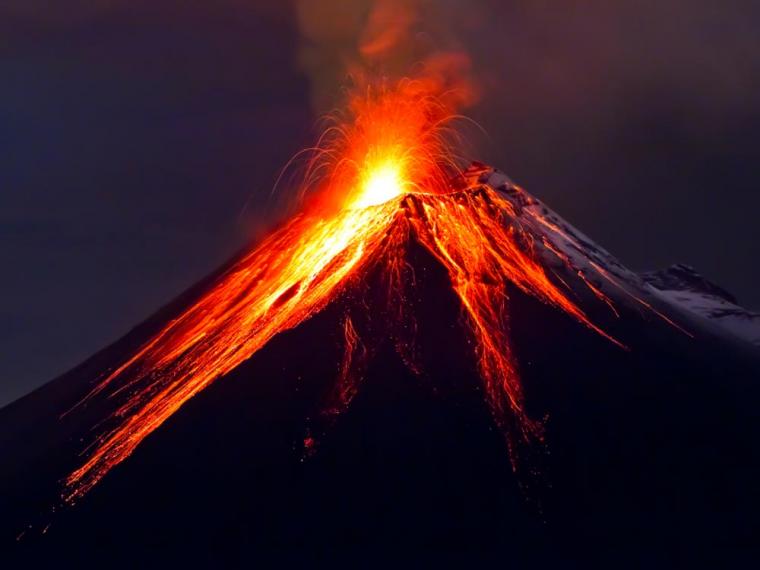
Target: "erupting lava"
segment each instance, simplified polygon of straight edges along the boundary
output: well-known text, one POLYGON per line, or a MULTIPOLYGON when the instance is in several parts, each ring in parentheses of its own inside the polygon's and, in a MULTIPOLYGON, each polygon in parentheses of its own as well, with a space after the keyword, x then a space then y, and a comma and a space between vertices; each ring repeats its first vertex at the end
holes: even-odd
MULTIPOLYGON (((403 279, 405 248, 411 239, 421 244, 446 270, 461 305, 476 352, 477 364, 495 421, 506 432, 514 460, 514 445, 542 439, 542 424, 526 415, 521 387, 508 336, 508 283, 564 312, 614 343, 620 344, 595 325, 571 297, 565 285, 547 273, 536 258, 536 247, 552 248, 552 243, 536 244, 517 222, 513 204, 492 187, 475 185, 455 190, 450 182, 457 173, 446 142, 451 137, 445 126, 454 109, 424 81, 403 81, 392 88, 368 89, 350 103, 351 118, 328 130, 310 170, 308 181, 321 180, 316 199, 239 259, 212 283, 201 297, 165 326, 129 359, 99 379, 83 402, 98 397, 117 397, 118 409, 108 421, 109 428, 92 443, 83 464, 66 478, 63 496, 69 503, 81 497, 190 398, 255 354, 274 336, 301 323, 333 301, 374 266, 387 276, 388 297, 403 310, 403 279)), ((345 357, 338 370, 336 412, 348 405, 358 386, 359 372, 368 352, 352 320, 345 319, 345 357)), ((611 308, 611 301, 584 277, 589 289, 611 308)))

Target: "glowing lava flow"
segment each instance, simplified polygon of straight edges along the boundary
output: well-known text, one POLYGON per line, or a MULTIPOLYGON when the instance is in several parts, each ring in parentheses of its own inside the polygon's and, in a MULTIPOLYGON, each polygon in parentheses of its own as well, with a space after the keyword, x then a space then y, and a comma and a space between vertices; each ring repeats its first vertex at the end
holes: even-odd
MULTIPOLYGON (((487 398, 496 422, 507 433, 510 444, 541 440, 542 425, 526 415, 517 368, 510 346, 507 323, 508 283, 564 312, 597 333, 618 343, 594 324, 572 299, 567 289, 550 278, 538 260, 531 237, 514 221, 516 214, 509 200, 488 186, 449 192, 445 148, 439 131, 447 108, 410 82, 395 90, 374 93, 353 103, 355 115, 320 158, 331 173, 325 180, 327 198, 295 216, 236 262, 210 286, 204 295, 168 324, 130 358, 100 380, 84 401, 100 395, 124 399, 109 421, 110 428, 93 442, 83 464, 66 478, 63 496, 69 503, 83 496, 189 399, 252 356, 275 335, 298 325, 333 301, 373 266, 379 266, 388 276, 389 293, 400 305, 398 318, 403 319, 400 270, 410 238, 422 244, 446 270, 466 316, 487 398)), ((344 324, 346 351, 337 379, 335 413, 349 405, 358 385, 352 371, 369 357, 350 318, 344 324)))
POLYGON ((396 202, 389 202, 378 206, 345 210, 331 219, 300 216, 269 237, 226 272, 205 296, 157 334, 155 338, 130 359, 100 382, 88 397, 93 396, 119 380, 114 392, 129 392, 129 397, 114 415, 124 420, 121 425, 98 439, 88 460, 67 478, 68 498, 80 497, 112 467, 126 458, 143 439, 159 426, 185 402, 218 378, 231 371, 257 351, 276 334, 295 326, 319 310, 335 296, 336 289, 341 286, 369 260, 374 259, 383 243, 382 237, 396 215, 396 202))

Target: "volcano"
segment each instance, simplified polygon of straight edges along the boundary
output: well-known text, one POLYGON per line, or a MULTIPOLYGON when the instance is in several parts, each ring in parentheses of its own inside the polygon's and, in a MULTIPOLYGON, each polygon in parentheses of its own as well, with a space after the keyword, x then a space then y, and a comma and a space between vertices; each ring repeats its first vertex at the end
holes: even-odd
POLYGON ((760 360, 753 338, 684 302, 684 281, 696 297, 728 295, 681 267, 666 273, 638 276, 499 171, 475 163, 438 195, 402 192, 363 202, 335 218, 297 216, 85 363, 0 411, 0 455, 3 459, 0 538, 13 555, 101 564, 156 561, 157 552, 174 563, 258 560, 275 554, 302 560, 317 556, 426 552, 472 560, 529 560, 541 562, 620 557, 659 551, 688 555, 708 549, 750 556, 757 529, 758 475, 756 403, 760 360))

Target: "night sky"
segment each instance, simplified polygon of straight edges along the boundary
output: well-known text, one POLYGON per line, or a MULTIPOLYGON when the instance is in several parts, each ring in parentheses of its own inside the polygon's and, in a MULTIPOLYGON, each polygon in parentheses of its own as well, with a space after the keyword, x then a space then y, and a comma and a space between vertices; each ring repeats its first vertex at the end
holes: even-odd
MULTIPOLYGON (((306 0, 295 3, 254 0, 178 1, 90 0, 50 3, 37 0, 4 0, 0 8, 0 406, 61 373, 115 339, 214 268, 278 217, 270 191, 281 166, 314 137, 315 101, 332 87, 340 93, 340 68, 328 59, 316 70, 308 54, 333 54, 336 48, 309 37, 310 18, 319 18, 322 7, 306 0)), ((737 295, 745 306, 760 308, 760 194, 756 189, 760 160, 760 8, 755 1, 671 0, 570 0, 559 2, 476 0, 419 1, 424 17, 416 24, 442 45, 469 52, 481 98, 467 113, 489 133, 474 140, 476 158, 496 165, 631 267, 641 271, 683 261, 737 295)), ((327 1, 333 10, 351 0, 327 1)), ((343 21, 328 14, 324 19, 338 26, 343 21)))

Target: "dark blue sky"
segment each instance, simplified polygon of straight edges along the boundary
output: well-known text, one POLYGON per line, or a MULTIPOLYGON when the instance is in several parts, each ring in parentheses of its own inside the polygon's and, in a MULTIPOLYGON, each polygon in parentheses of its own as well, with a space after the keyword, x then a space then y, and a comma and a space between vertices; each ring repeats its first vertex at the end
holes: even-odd
MULTIPOLYGON (((309 142, 315 117, 310 107, 310 83, 298 64, 301 41, 294 9, 288 2, 226 0, 213 2, 76 0, 51 7, 37 0, 7 0, 0 9, 0 406, 50 379, 112 341, 221 262, 274 218, 268 193, 282 163, 309 142)), ((649 269, 684 261, 734 293, 747 305, 760 307, 760 198, 756 181, 760 168, 760 10, 753 1, 572 1, 557 3, 447 0, 441 18, 451 18, 452 36, 471 54, 484 97, 469 113, 491 136, 477 141, 477 158, 494 163, 634 269, 649 269)))

